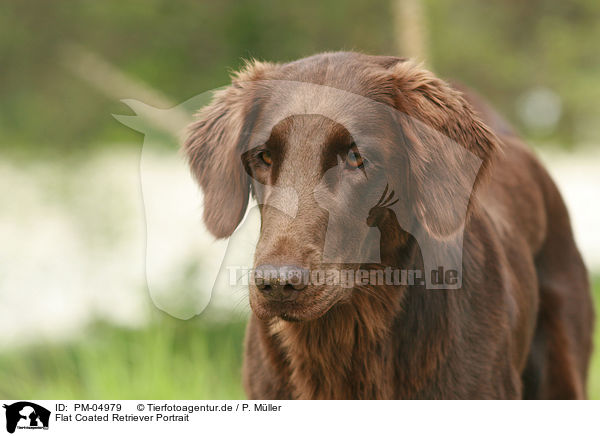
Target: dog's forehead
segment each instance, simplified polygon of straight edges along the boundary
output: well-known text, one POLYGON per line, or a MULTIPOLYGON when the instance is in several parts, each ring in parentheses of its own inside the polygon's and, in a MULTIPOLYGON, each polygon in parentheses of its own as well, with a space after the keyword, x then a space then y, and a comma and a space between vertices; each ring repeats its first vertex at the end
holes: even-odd
MULTIPOLYGON (((386 104, 367 97, 330 86, 304 82, 281 80, 266 80, 255 83, 254 97, 259 109, 259 115, 255 124, 252 129, 249 148, 257 146, 267 141, 276 127, 280 126, 283 120, 292 119, 300 120, 302 115, 320 115, 321 121, 325 119, 330 120, 328 132, 332 134, 347 133, 358 142, 366 144, 376 133, 372 126, 381 125, 382 120, 393 118, 393 113, 397 110, 386 104)), ((318 122, 319 118, 307 117, 302 122, 305 126, 310 120, 313 124, 318 122)), ((299 121, 296 128, 302 125, 299 121)))
POLYGON ((349 145, 352 140, 350 133, 344 126, 331 119, 319 114, 296 114, 282 120, 272 128, 269 142, 274 146, 279 146, 283 145, 291 147, 308 143, 313 143, 318 145, 329 144, 340 144, 349 145))

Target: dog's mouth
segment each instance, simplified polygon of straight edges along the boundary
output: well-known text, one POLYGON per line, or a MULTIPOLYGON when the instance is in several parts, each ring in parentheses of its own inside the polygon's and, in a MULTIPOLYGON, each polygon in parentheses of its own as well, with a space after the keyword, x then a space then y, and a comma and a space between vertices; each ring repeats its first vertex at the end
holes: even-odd
POLYGON ((253 307, 255 314, 262 319, 269 319, 277 317, 285 321, 294 322, 300 322, 306 320, 303 308, 290 301, 283 301, 281 302, 269 302, 263 303, 258 307, 253 307))
POLYGON ((254 313, 259 319, 268 320, 275 318, 279 318, 285 321, 294 322, 308 321, 320 318, 328 312, 339 299, 334 290, 309 288, 310 289, 296 290, 287 288, 272 290, 270 294, 265 295, 265 293, 258 290, 255 286, 250 286, 250 304, 254 313))

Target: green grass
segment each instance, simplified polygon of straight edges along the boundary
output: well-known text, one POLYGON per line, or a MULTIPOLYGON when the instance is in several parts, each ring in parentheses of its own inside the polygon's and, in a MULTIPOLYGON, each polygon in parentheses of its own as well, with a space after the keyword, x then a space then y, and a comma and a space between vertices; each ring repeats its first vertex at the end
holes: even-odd
MULTIPOLYGON (((146 328, 134 330, 98 323, 85 332, 84 339, 65 344, 43 345, 0 353, 0 397, 18 399, 237 399, 244 398, 240 375, 244 322, 218 324, 205 322, 201 320, 183 321, 156 314, 153 320, 146 328)), ((596 323, 595 352, 590 369, 589 398, 600 399, 600 323, 596 323)), ((594 284, 596 311, 600 314, 600 278, 594 284)))
POLYGON ((134 330, 96 323, 85 335, 85 339, 64 345, 44 345, 0 355, 0 397, 18 399, 203 399, 240 399, 244 397, 240 373, 244 323, 214 324, 196 320, 182 321, 163 315, 156 317, 150 326, 139 330, 134 330))
POLYGON ((594 339, 594 352, 590 366, 588 385, 588 394, 590 399, 600 400, 600 277, 597 277, 593 283, 593 290, 596 312, 596 319, 594 339))

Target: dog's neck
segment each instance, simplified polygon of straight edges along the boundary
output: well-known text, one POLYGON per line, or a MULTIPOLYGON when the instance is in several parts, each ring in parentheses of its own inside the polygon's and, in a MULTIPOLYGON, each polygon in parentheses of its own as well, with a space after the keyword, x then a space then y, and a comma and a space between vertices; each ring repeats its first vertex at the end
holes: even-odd
POLYGON ((280 377, 290 389, 292 399, 372 399, 421 398, 425 389, 434 390, 442 380, 438 376, 444 373, 448 358, 455 348, 457 324, 452 315, 456 308, 458 294, 431 291, 407 287, 388 294, 396 297, 385 301, 359 291, 355 292, 352 302, 335 306, 321 318, 308 322, 289 322, 275 319, 265 324, 265 333, 274 352, 271 356, 275 358, 280 377), (396 380, 397 384, 385 383, 386 380, 396 380))
POLYGON ((392 344, 388 339, 393 322, 400 310, 402 289, 396 289, 388 296, 375 296, 362 290, 354 290, 352 301, 335 306, 326 314, 317 320, 305 322, 288 322, 277 319, 272 319, 268 325, 269 333, 277 342, 285 360, 289 363, 286 367, 293 368, 287 376, 296 398, 326 399, 361 398, 388 398, 392 396, 391 386, 381 386, 380 381, 388 379, 394 369, 392 355, 394 351, 392 344))

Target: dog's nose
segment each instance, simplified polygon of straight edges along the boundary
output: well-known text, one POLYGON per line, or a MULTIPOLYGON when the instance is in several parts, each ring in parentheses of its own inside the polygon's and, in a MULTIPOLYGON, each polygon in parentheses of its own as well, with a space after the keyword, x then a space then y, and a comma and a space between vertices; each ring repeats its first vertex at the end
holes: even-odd
POLYGON ((267 296, 274 299, 288 299, 292 294, 305 288, 308 284, 309 272, 307 269, 294 265, 260 265, 254 269, 254 282, 257 288, 267 296))

